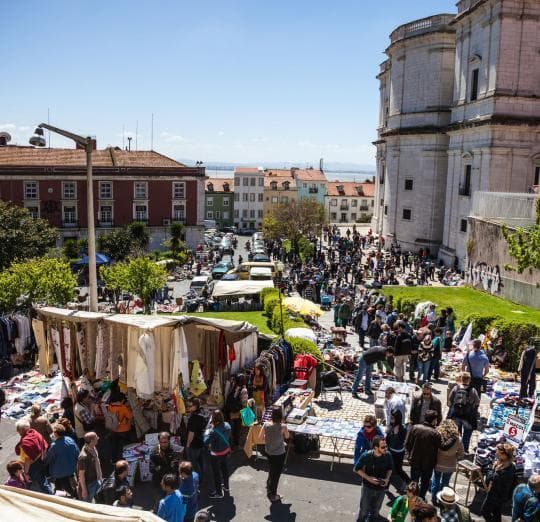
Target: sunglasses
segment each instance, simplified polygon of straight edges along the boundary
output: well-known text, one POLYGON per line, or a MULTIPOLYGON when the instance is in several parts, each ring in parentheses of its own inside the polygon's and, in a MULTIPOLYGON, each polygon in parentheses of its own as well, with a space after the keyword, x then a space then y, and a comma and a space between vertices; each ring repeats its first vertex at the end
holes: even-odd
POLYGON ((371 424, 364 424, 364 427, 367 428, 373 428, 373 425, 371 424))

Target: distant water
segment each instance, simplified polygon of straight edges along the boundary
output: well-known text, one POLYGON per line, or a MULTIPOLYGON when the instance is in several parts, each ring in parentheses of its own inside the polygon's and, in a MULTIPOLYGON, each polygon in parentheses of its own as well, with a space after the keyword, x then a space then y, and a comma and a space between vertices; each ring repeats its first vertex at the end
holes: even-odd
MULTIPOLYGON (((340 181, 363 182, 371 178, 375 175, 375 171, 358 171, 338 172, 325 170, 326 177, 330 181, 340 181)), ((234 169, 214 169, 206 167, 206 175, 212 178, 234 178, 234 169)))

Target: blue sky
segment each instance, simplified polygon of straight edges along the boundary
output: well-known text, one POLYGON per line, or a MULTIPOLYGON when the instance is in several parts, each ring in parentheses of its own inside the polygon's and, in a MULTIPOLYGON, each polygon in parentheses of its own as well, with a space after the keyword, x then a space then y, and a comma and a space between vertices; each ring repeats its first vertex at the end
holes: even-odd
MULTIPOLYGON (((375 78, 391 31, 404 22, 443 12, 455 12, 454 0, 390 0, 375 2, 360 0, 200 0, 196 1, 172 0, 93 0, 3 1, 0 28, 1 57, 0 64, 0 129, 13 133, 14 142, 26 143, 36 123, 46 120, 49 107, 51 123, 78 133, 96 135, 99 147, 122 144, 123 134, 134 136, 138 119, 138 148, 151 148, 151 116, 154 112, 154 149, 176 158, 261 164, 272 161, 317 162, 321 156, 330 161, 373 164, 378 108, 378 84, 375 78)), ((52 138, 52 146, 72 146, 58 137, 52 138)))

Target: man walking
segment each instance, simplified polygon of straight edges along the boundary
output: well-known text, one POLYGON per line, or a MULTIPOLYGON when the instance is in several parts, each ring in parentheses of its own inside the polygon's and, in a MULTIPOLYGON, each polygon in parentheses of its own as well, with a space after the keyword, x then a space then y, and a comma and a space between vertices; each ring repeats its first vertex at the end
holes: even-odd
POLYGON ((391 428, 392 424, 391 419, 392 415, 397 409, 401 414, 401 418, 405 420, 405 414, 406 410, 405 403, 403 399, 400 395, 396 393, 394 387, 388 387, 385 391, 385 398, 384 409, 386 428, 387 433, 391 428))
POLYGON ((374 319, 370 323, 367 331, 367 335, 369 339, 370 347, 378 346, 379 342, 379 338, 382 332, 382 324, 380 316, 376 314, 374 319))
POLYGON ((410 422, 412 425, 424 423, 427 411, 432 410, 436 412, 436 425, 439 425, 442 420, 442 405, 440 400, 433 395, 432 387, 431 383, 427 382, 423 385, 421 394, 414 395, 411 405, 410 414, 410 422))
POLYGON ((471 378, 469 372, 462 372, 460 380, 449 393, 448 402, 449 409, 448 414, 448 418, 453 420, 457 426, 461 435, 465 452, 469 453, 469 446, 473 430, 476 429, 477 419, 477 412, 480 400, 476 390, 471 387, 471 378))
POLYGON ((400 320, 396 322, 397 334, 394 345, 394 371, 398 381, 404 382, 406 363, 411 353, 412 347, 412 341, 410 336, 406 329, 406 324, 400 320))
POLYGON ((390 455, 387 450, 387 445, 384 438, 377 436, 373 440, 373 449, 362 454, 355 466, 354 470, 363 480, 360 504, 360 510, 357 518, 357 522, 371 521, 378 516, 384 499, 385 491, 388 486, 392 472, 392 460, 390 455))
POLYGON ((80 453, 77 464, 77 473, 79 481, 79 489, 80 499, 85 501, 91 503, 101 485, 102 479, 102 472, 98 453, 96 448, 99 438, 95 432, 90 432, 84 435, 84 445, 80 453))
POLYGON ((417 424, 411 427, 405 443, 406 450, 409 456, 409 460, 411 468, 411 480, 415 482, 419 482, 420 487, 419 492, 420 497, 425 498, 437 460, 437 456, 441 441, 440 435, 435 428, 437 420, 437 412, 432 410, 427 410, 425 417, 425 421, 421 424, 417 424))

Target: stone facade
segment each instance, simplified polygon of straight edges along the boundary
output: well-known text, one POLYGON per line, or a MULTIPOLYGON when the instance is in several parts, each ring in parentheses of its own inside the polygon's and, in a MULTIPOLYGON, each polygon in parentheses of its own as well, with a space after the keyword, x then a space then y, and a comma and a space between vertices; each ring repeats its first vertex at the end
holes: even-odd
POLYGON ((375 230, 411 250, 428 245, 448 265, 456 264, 462 269, 466 267, 467 219, 471 210, 471 198, 475 191, 525 192, 538 183, 540 175, 540 3, 533 0, 460 0, 457 16, 440 15, 401 26, 391 34, 391 45, 387 50, 388 60, 382 64, 379 76, 381 87, 379 138, 377 142, 377 182, 375 230), (404 178, 412 175, 413 168, 417 171, 410 199, 405 195, 404 178), (422 83, 431 87, 431 100, 426 99, 422 83), (419 48, 422 39, 426 40, 427 54, 423 54, 419 48), (440 104, 433 105, 433 93, 440 95, 440 104), (394 88, 403 90, 403 96, 393 92, 394 88), (450 68, 448 60, 451 53, 454 58, 450 68), (432 60, 439 55, 441 62, 432 60), (402 212, 410 206, 410 212, 402 212))
POLYGON ((261 167, 257 168, 245 167, 238 167, 235 169, 234 182, 235 191, 234 194, 234 224, 237 228, 239 232, 251 230, 260 230, 262 226, 264 201, 264 169, 261 167))

